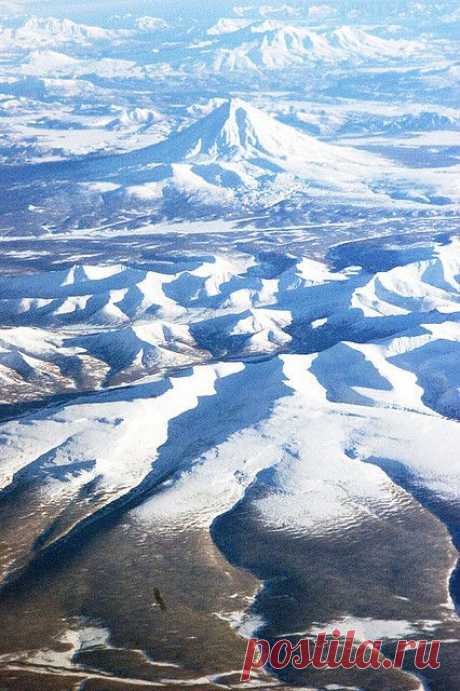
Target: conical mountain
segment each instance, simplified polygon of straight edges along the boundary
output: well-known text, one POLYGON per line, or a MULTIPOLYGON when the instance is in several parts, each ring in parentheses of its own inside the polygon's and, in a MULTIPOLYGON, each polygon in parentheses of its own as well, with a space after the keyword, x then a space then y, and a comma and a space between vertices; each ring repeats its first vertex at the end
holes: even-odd
POLYGON ((201 119, 177 133, 171 135, 161 143, 133 153, 129 157, 161 163, 203 163, 233 161, 245 161, 256 165, 260 162, 270 160, 277 163, 280 172, 284 170, 298 169, 300 164, 305 168, 310 163, 336 167, 339 160, 347 164, 358 164, 365 165, 376 161, 376 157, 350 148, 335 146, 321 142, 291 126, 285 124, 238 98, 232 98, 223 103, 201 119))
POLYGON ((190 200, 198 197, 214 204, 228 204, 237 197, 244 197, 244 203, 250 205, 271 204, 275 200, 315 190, 330 190, 368 196, 370 177, 381 172, 382 159, 370 153, 322 142, 282 122, 238 98, 230 98, 194 123, 167 137, 164 141, 140 150, 91 162, 90 174, 93 179, 109 176, 142 199, 158 199, 167 191, 173 190, 190 200))

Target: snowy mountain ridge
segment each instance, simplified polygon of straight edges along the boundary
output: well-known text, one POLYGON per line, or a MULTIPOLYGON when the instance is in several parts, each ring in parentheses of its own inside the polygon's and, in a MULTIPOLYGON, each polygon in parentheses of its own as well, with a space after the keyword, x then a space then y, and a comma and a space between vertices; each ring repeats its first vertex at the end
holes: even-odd
POLYGON ((52 47, 58 45, 72 45, 89 46, 95 43, 102 42, 117 41, 130 36, 132 32, 128 30, 110 30, 95 26, 91 26, 75 22, 69 19, 59 19, 52 17, 41 17, 33 16, 21 26, 15 29, 7 28, 0 29, 0 40, 6 46, 17 49, 34 49, 44 47, 52 47))
POLYGON ((408 60, 425 56, 429 49, 423 40, 411 40, 380 37, 357 27, 343 26, 336 29, 321 32, 305 26, 273 20, 244 25, 230 21, 217 24, 207 33, 220 39, 211 50, 207 49, 208 55, 203 62, 196 62, 195 69, 209 69, 214 72, 272 69, 285 69, 291 66, 298 66, 318 63, 337 64, 348 62, 358 64, 368 61, 376 62, 399 61, 403 57, 408 60))

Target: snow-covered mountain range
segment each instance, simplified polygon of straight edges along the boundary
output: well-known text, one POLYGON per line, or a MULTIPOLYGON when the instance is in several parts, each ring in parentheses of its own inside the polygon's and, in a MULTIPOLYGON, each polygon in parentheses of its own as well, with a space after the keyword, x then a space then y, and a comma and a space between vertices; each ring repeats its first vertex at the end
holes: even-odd
POLYGON ((458 12, 454 0, 388 0, 384 3, 261 1, 235 6, 230 2, 45 2, 0 2, 0 650, 0 691, 158 688, 167 691, 233 689, 404 691, 457 691, 460 660, 460 475, 456 458, 460 435, 460 133, 458 12), (391 657, 399 640, 441 641, 439 669, 418 669, 409 653, 403 669, 260 669, 242 686, 240 672, 248 637, 296 642, 326 630, 335 640, 352 629, 358 641, 381 640, 385 657, 391 657))
POLYGON ((229 21, 217 24, 207 32, 212 36, 219 36, 220 40, 212 46, 203 46, 204 61, 197 64, 196 69, 210 69, 215 72, 238 71, 268 69, 280 69, 317 63, 336 64, 347 62, 358 63, 409 60, 426 55, 429 48, 423 41, 396 39, 389 37, 382 37, 354 27, 344 26, 331 31, 319 32, 301 25, 294 25, 278 20, 268 20, 243 26, 238 22, 229 21))
POLYGON ((78 23, 68 19, 62 19, 39 17, 34 16, 27 20, 23 25, 16 28, 1 28, 0 33, 0 39, 3 49, 16 49, 27 50, 64 45, 91 46, 95 43, 118 41, 129 36, 132 33, 127 30, 110 30, 95 26, 90 26, 78 23))
MULTIPOLYGON (((433 632, 442 639, 457 631, 459 622, 448 601, 447 576, 456 558, 446 533, 399 485, 384 459, 392 458, 421 492, 434 493, 447 512, 458 495, 459 474, 448 455, 457 442, 460 382, 453 372, 460 348, 458 321, 460 258, 458 239, 440 242, 419 241, 417 248, 402 246, 397 254, 390 242, 354 243, 342 250, 341 269, 292 253, 251 255, 242 251, 206 259, 191 255, 181 258, 188 266, 173 272, 111 264, 78 264, 70 268, 2 278, 0 308, 8 327, 1 330, 0 372, 7 410, 12 394, 24 404, 39 390, 52 405, 1 424, 3 492, 14 492, 21 521, 13 534, 8 524, 1 525, 3 540, 10 549, 1 560, 2 578, 14 582, 74 539, 82 540, 87 526, 124 507, 124 523, 144 535, 213 531, 222 550, 225 521, 244 525, 270 541, 278 534, 289 547, 303 539, 328 545, 350 540, 347 552, 358 564, 359 546, 368 530, 382 541, 406 520, 425 527, 417 545, 436 539, 436 569, 430 569, 436 600, 418 599, 414 612, 409 583, 394 615, 391 601, 377 599, 380 616, 356 618, 360 638, 368 626, 384 627, 389 641, 402 630, 415 636, 433 632), (386 268, 371 270, 376 251, 386 268), (53 392, 65 392, 69 399, 53 399, 53 392), (363 268, 348 264, 360 255, 363 268), (92 394, 74 394, 90 386, 92 394)), ((324 610, 329 622, 353 621, 355 597, 324 610)), ((138 670, 135 648, 123 640, 123 646, 100 642, 100 650, 123 648, 124 663, 138 670)), ((410 549, 405 559, 391 551, 384 560, 410 574, 416 553, 410 549)), ((391 682, 399 689, 416 689, 409 669, 391 682)), ((270 612, 270 598, 261 592, 248 611, 270 612)), ((85 656, 66 663, 70 674, 85 674, 85 656)), ((61 623, 60 635, 77 631, 80 619, 61 623)), ((30 665, 41 650, 20 653, 30 665)), ((330 572, 349 559, 337 553, 330 572)), ((236 616, 229 604, 222 604, 225 617, 236 616)), ((246 625, 266 626, 265 620, 247 619, 246 625)), ((102 660, 98 663, 110 676, 111 664, 102 660)), ((289 605, 284 616, 299 617, 289 605)), ((212 672, 207 672, 204 683, 212 685, 212 672)), ((291 568, 290 557, 283 558, 283 568, 291 568)), ((7 669, 14 663, 2 652, 7 669)), ((166 646, 164 664, 172 664, 166 646)))
MULTIPOLYGON (((427 405, 450 417, 460 416, 460 387, 455 380, 438 378, 450 368, 448 353, 455 353, 460 335, 456 325, 459 309, 460 243, 454 242, 433 249, 429 258, 372 274, 364 270, 332 271, 323 263, 306 258, 288 258, 288 268, 278 269, 276 264, 262 272, 249 254, 231 258, 219 256, 192 269, 170 274, 118 265, 75 265, 69 269, 22 277, 0 279, 0 309, 8 328, 2 332, 2 368, 5 394, 23 378, 24 391, 40 378, 54 377, 58 391, 66 380, 72 390, 93 359, 93 373, 109 381, 115 373, 127 377, 204 360, 213 356, 260 355, 283 351, 325 350, 317 359, 349 358, 340 342, 347 342, 351 362, 344 368, 353 373, 354 349, 370 358, 383 377, 380 357, 420 375, 418 392, 427 405), (88 334, 61 337, 54 328, 75 330, 88 334), (443 349, 435 343, 445 338, 452 342, 443 349), (220 317, 208 321, 214 311, 220 317), (367 340, 376 344, 363 347, 367 340)), ((393 392, 397 387, 388 369, 389 381, 380 390, 393 392)), ((350 395, 358 400, 350 382, 350 395)), ((381 394, 381 404, 391 394, 381 394)), ((401 389, 400 395, 414 395, 401 389)))

